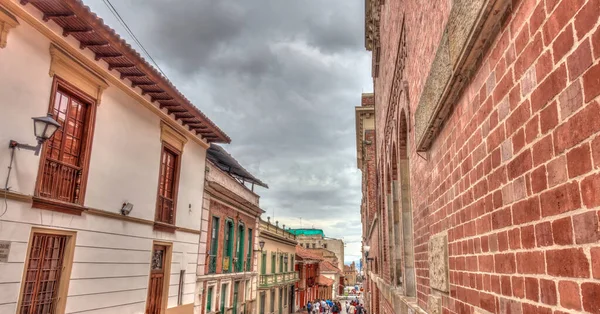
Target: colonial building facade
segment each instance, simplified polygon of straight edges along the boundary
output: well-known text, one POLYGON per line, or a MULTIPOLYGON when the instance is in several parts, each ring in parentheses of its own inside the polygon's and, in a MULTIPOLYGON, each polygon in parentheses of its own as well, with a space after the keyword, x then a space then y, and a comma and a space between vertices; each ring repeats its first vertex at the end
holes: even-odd
POLYGON ((0 6, 0 93, 3 98, 0 120, 0 175, 6 183, 0 192, 3 204, 0 213, 0 313, 192 313, 195 299, 196 265, 199 250, 206 152, 211 142, 229 142, 228 137, 222 132, 101 20, 78 0, 19 1, 1 0, 0 6), (59 127, 49 138, 40 131, 51 125, 59 127), (46 117, 36 122, 37 148, 31 117, 46 117))
POLYGON ((258 269, 260 269, 257 297, 258 297, 257 308, 258 314, 288 314, 296 312, 295 301, 296 297, 295 292, 295 284, 299 279, 298 273, 295 269, 296 253, 296 236, 283 228, 265 221, 261 220, 259 224, 259 238, 260 256, 258 260, 258 269))
POLYGON ((308 250, 299 245, 296 248, 296 259, 295 268, 299 275, 299 280, 296 284, 296 308, 301 309, 306 307, 308 301, 313 301, 319 297, 319 263, 324 260, 317 255, 313 254, 308 250))
POLYGON ((600 30, 600 3, 595 0, 562 0, 400 1, 366 0, 366 47, 372 54, 373 95, 363 95, 363 104, 357 110, 357 143, 359 167, 363 173, 363 246, 365 258, 367 300, 371 313, 555 313, 578 312, 597 313, 600 306, 600 239, 598 212, 600 205, 600 30))
POLYGON ((201 253, 198 260, 198 302, 202 304, 196 313, 254 313, 256 305, 257 274, 256 261, 258 222, 262 211, 259 206, 259 196, 246 186, 246 182, 268 187, 248 172, 220 146, 212 145, 208 151, 203 209, 203 229, 202 238, 207 240, 200 245, 201 253))

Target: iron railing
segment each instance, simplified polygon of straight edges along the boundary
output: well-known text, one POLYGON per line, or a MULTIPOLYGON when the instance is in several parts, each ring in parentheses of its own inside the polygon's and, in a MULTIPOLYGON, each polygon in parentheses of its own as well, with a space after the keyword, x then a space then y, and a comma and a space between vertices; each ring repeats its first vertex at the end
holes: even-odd
POLYGON ((210 255, 209 257, 208 273, 212 274, 216 273, 217 263, 217 256, 215 255, 210 255))
POLYGON ((259 286, 262 288, 269 287, 277 285, 289 284, 298 281, 299 277, 297 272, 285 272, 287 273, 282 273, 270 274, 260 275, 259 282, 259 286))

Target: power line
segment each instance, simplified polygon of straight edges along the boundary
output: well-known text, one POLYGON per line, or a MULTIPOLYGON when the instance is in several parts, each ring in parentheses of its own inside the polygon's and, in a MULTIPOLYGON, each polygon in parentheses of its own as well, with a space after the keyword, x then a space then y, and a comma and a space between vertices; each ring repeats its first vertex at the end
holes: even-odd
POLYGON ((150 54, 135 35, 121 16, 116 9, 109 0, 102 0, 108 8, 115 17, 120 24, 124 27, 127 33, 131 36, 135 43, 139 46, 142 51, 149 59, 160 72, 164 77, 168 79, 167 75, 164 72, 150 54))

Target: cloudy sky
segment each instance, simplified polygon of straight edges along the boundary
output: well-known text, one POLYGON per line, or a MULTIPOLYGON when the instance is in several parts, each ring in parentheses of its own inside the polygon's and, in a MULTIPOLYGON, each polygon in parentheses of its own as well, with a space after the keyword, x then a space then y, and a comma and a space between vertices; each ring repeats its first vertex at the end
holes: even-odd
MULTIPOLYGON (((322 228, 329 237, 343 238, 346 242, 346 261, 358 260, 360 250, 360 173, 356 168, 354 107, 360 104, 360 93, 372 91, 370 75, 370 57, 363 45, 364 1, 359 0, 121 0, 112 2, 115 8, 169 78, 191 101, 232 138, 232 143, 224 147, 249 170, 269 185, 270 189, 257 188, 256 192, 261 195, 261 206, 272 219, 291 227, 322 228)), ((87 5, 133 45, 133 41, 102 0, 83 0, 87 5)))

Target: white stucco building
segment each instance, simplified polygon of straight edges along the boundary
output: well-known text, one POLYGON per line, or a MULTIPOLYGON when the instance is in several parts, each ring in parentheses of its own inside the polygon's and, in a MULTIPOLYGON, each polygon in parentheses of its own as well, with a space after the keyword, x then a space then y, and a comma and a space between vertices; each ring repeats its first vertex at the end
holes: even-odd
POLYGON ((0 313, 191 313, 199 297, 195 290, 201 238, 201 220, 207 149, 211 142, 229 142, 229 138, 99 19, 77 0, 55 0, 33 1, 0 0, 0 95, 0 177, 2 181, 0 215, 0 313), (8 147, 10 139, 25 144, 35 144, 31 118, 49 114, 63 126, 46 142, 39 156, 28 150, 8 147), (125 203, 134 206, 129 213, 121 214, 125 203), (9 175, 8 165, 12 166, 5 190, 4 181, 9 175))

